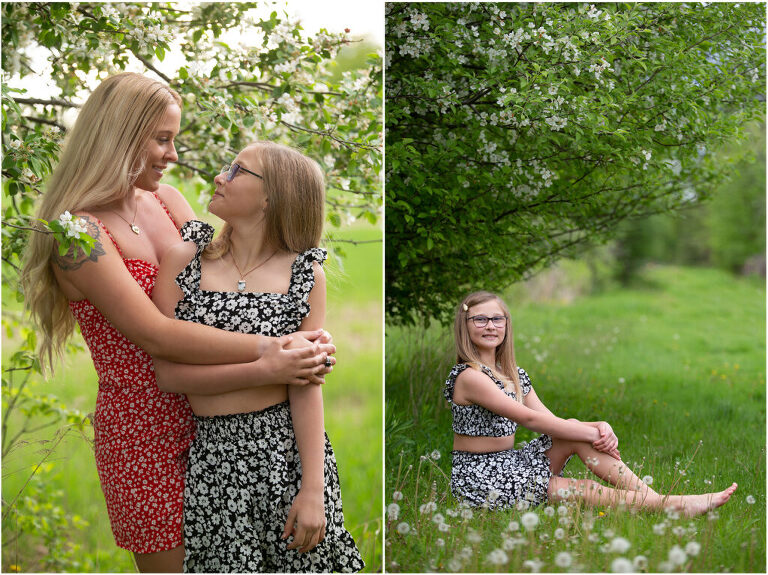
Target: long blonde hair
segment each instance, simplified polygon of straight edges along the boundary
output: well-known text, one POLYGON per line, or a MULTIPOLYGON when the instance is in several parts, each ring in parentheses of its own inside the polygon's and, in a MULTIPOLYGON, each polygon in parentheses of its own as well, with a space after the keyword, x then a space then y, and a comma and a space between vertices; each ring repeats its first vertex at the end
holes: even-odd
MULTIPOLYGON (((175 104, 181 107, 180 95, 163 83, 136 73, 121 73, 105 79, 94 91, 80 110, 76 123, 68 135, 58 164, 50 177, 36 216, 51 222, 65 211, 72 212, 95 209, 129 196, 133 191, 135 182, 146 162, 146 146, 170 105, 175 104)), ((54 357, 60 355, 64 344, 74 329, 75 321, 68 309, 68 302, 60 288, 52 269, 52 257, 56 248, 51 234, 33 233, 26 250, 21 278, 26 304, 34 322, 41 332, 39 348, 42 365, 52 369, 54 357)))
POLYGON ((456 308, 454 327, 454 335, 457 363, 467 363, 478 369, 483 363, 477 348, 470 338, 468 326, 468 311, 471 307, 494 299, 501 308, 506 318, 505 336, 495 351, 495 365, 487 366, 500 381, 504 382, 505 389, 514 391, 516 399, 522 403, 523 399, 514 351, 514 341, 510 313, 505 303, 500 297, 493 293, 485 291, 477 291, 466 296, 456 308))
MULTIPOLYGON (((268 141, 259 141, 248 145, 258 149, 264 188, 268 201, 265 223, 266 235, 276 248, 292 252, 301 252, 319 245, 322 235, 324 216, 325 189, 323 172, 317 163, 293 148, 268 141)), ((207 247, 203 255, 210 260, 218 258, 229 252, 232 227, 226 222, 220 233, 207 247)))

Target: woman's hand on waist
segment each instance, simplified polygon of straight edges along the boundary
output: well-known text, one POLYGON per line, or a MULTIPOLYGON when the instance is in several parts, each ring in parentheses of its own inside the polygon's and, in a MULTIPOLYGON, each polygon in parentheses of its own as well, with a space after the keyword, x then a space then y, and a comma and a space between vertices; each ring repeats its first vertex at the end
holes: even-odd
POLYGON ((324 488, 320 487, 313 489, 302 487, 294 500, 287 517, 282 536, 284 540, 293 534, 293 541, 285 548, 290 549, 298 549, 300 553, 308 552, 324 540, 326 532, 326 522, 324 506, 324 488))

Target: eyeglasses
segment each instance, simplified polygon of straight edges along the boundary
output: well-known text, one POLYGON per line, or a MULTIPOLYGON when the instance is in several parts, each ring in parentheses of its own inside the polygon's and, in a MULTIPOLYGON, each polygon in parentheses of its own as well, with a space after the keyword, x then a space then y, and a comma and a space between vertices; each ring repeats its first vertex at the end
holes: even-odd
POLYGON ((484 328, 490 320, 495 327, 504 327, 506 323, 506 316, 495 316, 490 318, 481 314, 476 316, 468 317, 467 320, 472 320, 475 326, 479 328, 484 328))
POLYGON ((227 173, 226 178, 226 182, 231 182, 240 170, 241 171, 250 174, 259 178, 263 180, 263 176, 249 170, 243 167, 237 163, 233 163, 230 165, 226 165, 222 168, 221 173, 227 173))

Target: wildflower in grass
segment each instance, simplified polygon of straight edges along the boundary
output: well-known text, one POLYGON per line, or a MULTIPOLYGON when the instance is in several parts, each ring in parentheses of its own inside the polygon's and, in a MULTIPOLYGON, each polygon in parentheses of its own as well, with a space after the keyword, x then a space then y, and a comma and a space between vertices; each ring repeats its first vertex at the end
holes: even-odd
POLYGON ((643 571, 647 568, 648 562, 647 558, 642 555, 637 555, 633 560, 633 566, 635 570, 639 571, 643 571))
POLYGON ((473 514, 472 510, 467 508, 468 509, 463 509, 461 512, 461 517, 466 520, 472 519, 473 515, 473 514))
POLYGON ((754 504, 756 501, 755 497, 751 495, 748 495, 746 498, 746 503, 750 505, 754 504))
POLYGON ((531 504, 527 501, 525 500, 521 500, 517 502, 516 507, 518 511, 525 511, 529 509, 531 504))
POLYGON ((678 510, 674 508, 670 507, 666 508, 666 514, 668 519, 673 520, 678 520, 680 516, 678 510))
POLYGON ((443 532, 447 532, 450 528, 450 525, 446 523, 443 522, 443 523, 438 524, 438 527, 439 531, 443 532))
POLYGON ((544 510, 545 515, 549 517, 553 517, 555 513, 555 511, 553 507, 549 506, 547 506, 544 510))
POLYGON ((654 534, 659 535, 664 535, 667 526, 665 522, 664 522, 653 525, 653 530, 654 534))
POLYGON ((534 573, 538 573, 544 565, 542 561, 536 559, 532 560, 528 560, 524 561, 523 566, 528 569, 529 569, 534 573))
POLYGON ((445 546, 445 542, 442 538, 438 538, 435 542, 435 545, 436 543, 437 547, 441 547, 441 548, 445 546))
POLYGON ((563 568, 567 568, 571 566, 572 562, 572 557, 570 553, 566 552, 561 552, 556 555, 555 560, 555 564, 559 567, 563 568))
POLYGON ((561 506, 558 506, 557 511, 558 515, 562 517, 568 514, 568 510, 567 506, 563 505, 559 505, 561 506))
POLYGON ((692 541, 686 545, 685 549, 685 553, 689 556, 693 557, 698 556, 699 552, 700 552, 701 546, 698 542, 692 541))
POLYGON ((460 571, 462 569, 462 565, 461 561, 457 558, 452 558, 448 563, 448 567, 451 571, 456 572, 460 571))
POLYGON ((472 528, 469 528, 467 534, 466 538, 469 542, 474 543, 479 543, 482 541, 482 537, 479 533, 479 532, 472 528))
POLYGON ((388 505, 387 510, 388 519, 394 521, 399 518, 400 506, 396 503, 392 503, 388 505))
POLYGON ((431 454, 431 458, 434 460, 439 460, 441 456, 441 454, 439 450, 433 450, 431 454))
POLYGON ((487 496, 488 501, 492 503, 493 502, 494 502, 499 498, 500 494, 497 490, 493 489, 491 490, 490 490, 487 496))
POLYGON ((514 532, 519 531, 520 527, 519 523, 518 522, 513 520, 508 525, 508 530, 514 532))
POLYGON ((451 509, 447 509, 446 511, 446 515, 447 515, 450 517, 457 517, 459 514, 458 510, 451 509))
POLYGON ((403 535, 408 534, 410 530, 410 525, 406 522, 402 522, 398 524, 396 528, 398 532, 399 533, 403 535))
POLYGON ((432 517, 432 521, 438 525, 445 522, 445 520, 444 516, 440 513, 435 513, 432 517))
POLYGON ((719 514, 717 511, 713 510, 709 512, 708 511, 707 518, 709 521, 714 521, 718 519, 719 518, 719 514))
POLYGON ((631 546, 630 542, 626 539, 622 537, 616 537, 611 541, 610 546, 610 551, 617 553, 624 554, 631 546))
POLYGON ((509 560, 506 552, 501 549, 494 549, 488 556, 486 560, 488 562, 495 565, 505 565, 509 560))
POLYGON ((540 540, 545 543, 549 541, 550 537, 548 533, 542 533, 539 537, 540 540))
POLYGON ((675 536, 680 537, 681 537, 686 534, 686 529, 682 526, 676 526, 672 528, 672 532, 675 536))
POLYGON ((613 538, 615 534, 615 532, 611 529, 606 529, 604 532, 604 536, 607 538, 613 538))
POLYGON ((535 529, 539 522, 539 519, 537 514, 533 512, 528 512, 523 514, 521 518, 521 522, 524 528, 529 531, 535 529))
POLYGON ((686 563, 687 557, 686 553, 680 546, 676 545, 669 550, 668 555, 668 560, 674 565, 682 565, 686 563))
POLYGON ((594 543, 598 541, 599 541, 599 535, 595 532, 593 532, 588 535, 588 539, 589 541, 594 543))
POLYGON ((403 495, 402 492, 398 491, 395 491, 392 497, 393 501, 399 501, 403 499, 403 495))
POLYGON ((571 520, 569 517, 565 516, 559 518, 559 524, 565 526, 566 526, 570 525, 571 521, 571 520))
POLYGON ((466 546, 461 549, 460 555, 463 560, 467 560, 473 557, 473 550, 470 546, 466 546))
POLYGON ((426 503, 421 505, 419 509, 420 513, 424 514, 425 513, 431 513, 435 511, 436 511, 437 507, 436 503, 432 501, 426 503))
POLYGON ((649 475, 645 475, 644 477, 643 475, 642 481, 644 484, 649 486, 652 485, 653 481, 653 477, 649 475))
POLYGON ((559 488, 557 491, 558 496, 563 499, 567 499, 571 494, 570 490, 566 488, 559 488))
POLYGON ((563 539, 565 535, 565 531, 561 528, 557 528, 554 532, 554 538, 558 540, 562 540, 563 539))

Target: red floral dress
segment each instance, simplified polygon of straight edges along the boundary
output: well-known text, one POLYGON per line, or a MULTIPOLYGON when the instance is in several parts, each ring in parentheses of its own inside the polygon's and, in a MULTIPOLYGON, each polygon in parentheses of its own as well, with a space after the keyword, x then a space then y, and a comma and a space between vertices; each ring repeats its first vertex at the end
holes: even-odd
MULTIPOLYGON (((152 360, 146 352, 131 342, 110 323, 88 300, 70 301, 69 305, 90 350, 99 383, 94 419, 95 453, 96 464, 115 540, 118 546, 137 553, 149 553, 171 549, 182 544, 183 493, 188 451, 194 436, 193 414, 185 396, 161 392, 157 386, 152 360)), ((124 259, 125 266, 150 298, 157 276, 158 268, 142 259, 124 259)), ((98 222, 113 242, 122 257, 122 252, 105 226, 98 222)))

